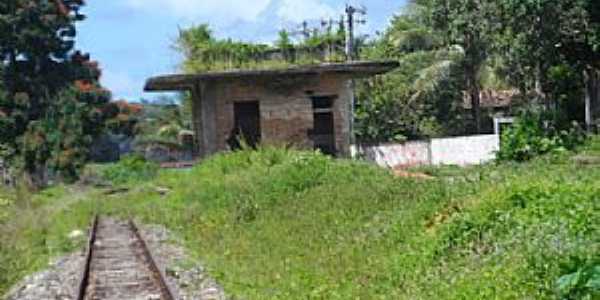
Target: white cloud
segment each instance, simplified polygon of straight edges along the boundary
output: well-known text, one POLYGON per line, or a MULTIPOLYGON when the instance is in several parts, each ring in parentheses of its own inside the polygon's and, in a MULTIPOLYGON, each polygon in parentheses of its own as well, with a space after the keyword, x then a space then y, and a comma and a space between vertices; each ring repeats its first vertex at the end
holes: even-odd
POLYGON ((335 9, 319 0, 282 0, 276 15, 285 21, 295 22, 299 23, 305 20, 311 20, 332 17, 337 17, 339 13, 335 9))
POLYGON ((133 8, 156 13, 168 13, 176 17, 194 21, 205 17, 209 21, 218 21, 226 23, 232 22, 237 20, 250 21, 254 21, 270 4, 272 0, 126 0, 126 4, 133 8))

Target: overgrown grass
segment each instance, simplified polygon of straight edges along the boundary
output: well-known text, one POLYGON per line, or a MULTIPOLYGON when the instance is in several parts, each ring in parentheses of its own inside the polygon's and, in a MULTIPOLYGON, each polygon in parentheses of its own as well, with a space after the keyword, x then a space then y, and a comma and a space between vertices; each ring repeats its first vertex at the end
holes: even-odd
MULTIPOLYGON (((318 154, 268 148, 256 152, 248 151, 216 156, 190 171, 161 171, 154 180, 132 184, 128 193, 73 202, 54 217, 66 219, 66 225, 43 236, 57 238, 70 230, 84 225, 92 211, 119 216, 135 216, 147 222, 163 224, 180 235, 191 252, 204 261, 210 272, 234 298, 250 299, 511 299, 575 298, 585 294, 598 296, 597 290, 559 290, 557 282, 561 277, 596 265, 600 251, 600 170, 597 166, 576 164, 567 156, 541 158, 525 164, 510 163, 465 169, 447 168, 426 170, 438 178, 431 181, 395 178, 386 171, 360 162, 332 159, 318 154), (157 192, 157 186, 171 190, 167 195, 157 192), (65 217, 70 214, 81 216, 79 222, 65 217)), ((588 155, 600 155, 600 140, 596 139, 583 151, 588 155)), ((41 249, 37 235, 26 239, 32 249, 41 249)), ((7 272, 1 272, 0 291, 15 280, 3 278, 7 272)), ((29 255, 39 261, 46 259, 50 253, 29 255)), ((0 247, 0 253, 15 251, 0 247)), ((21 264, 26 263, 15 255, 14 260, 21 264)))
POLYGON ((69 234, 76 229, 84 230, 89 223, 89 217, 94 213, 93 202, 84 200, 91 196, 88 191, 75 187, 57 186, 36 195, 32 195, 22 188, 15 190, 0 190, 0 197, 6 205, 0 205, 0 295, 4 294, 15 282, 21 279, 26 275, 45 267, 52 258, 79 248, 83 245, 84 237, 76 239, 69 238, 69 234), (79 204, 77 209, 71 209, 75 202, 79 204))
POLYGON ((135 155, 131 155, 123 158, 117 163, 102 166, 98 166, 99 170, 96 170, 103 179, 115 184, 130 184, 139 182, 152 180, 157 175, 159 168, 158 164, 146 160, 143 156, 135 155))

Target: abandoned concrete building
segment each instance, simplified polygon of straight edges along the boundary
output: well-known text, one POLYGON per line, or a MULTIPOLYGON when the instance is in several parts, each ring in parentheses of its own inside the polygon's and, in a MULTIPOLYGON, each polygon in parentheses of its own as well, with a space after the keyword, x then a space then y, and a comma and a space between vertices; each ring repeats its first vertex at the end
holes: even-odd
POLYGON ((351 62, 353 63, 325 64, 276 70, 242 70, 183 75, 171 75, 155 77, 148 80, 145 87, 145 91, 190 91, 193 99, 193 120, 196 156, 202 158, 218 152, 239 147, 239 136, 250 146, 258 144, 289 146, 304 149, 318 149, 327 154, 342 156, 349 155, 352 131, 352 106, 354 95, 352 79, 372 76, 390 71, 399 65, 395 62, 351 62))

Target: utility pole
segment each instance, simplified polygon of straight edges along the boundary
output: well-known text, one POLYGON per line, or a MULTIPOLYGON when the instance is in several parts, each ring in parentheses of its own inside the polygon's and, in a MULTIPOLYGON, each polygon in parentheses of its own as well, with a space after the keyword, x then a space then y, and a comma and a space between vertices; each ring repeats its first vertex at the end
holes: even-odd
POLYGON ((302 35, 306 41, 307 40, 310 38, 310 31, 308 21, 303 21, 301 25, 301 29, 299 30, 291 31, 290 34, 295 35, 302 35))
POLYGON ((347 23, 346 30, 346 55, 348 61, 352 61, 356 58, 354 56, 355 52, 354 45, 355 41, 354 34, 355 23, 361 24, 365 24, 367 22, 363 19, 355 19, 355 14, 359 14, 363 16, 367 15, 367 10, 363 7, 359 8, 346 4, 346 19, 347 23))
MULTIPOLYGON (((355 52, 354 45, 354 27, 355 23, 364 24, 367 22, 364 19, 362 20, 355 19, 355 14, 359 14, 364 16, 368 13, 364 7, 359 8, 346 4, 346 19, 347 23, 346 28, 346 50, 345 48, 347 62, 353 62, 355 58, 354 56, 355 52)), ((354 80, 348 80, 348 88, 351 92, 350 107, 350 120, 349 124, 350 128, 350 144, 356 144, 355 129, 355 101, 356 103, 355 94, 355 84, 354 80)))

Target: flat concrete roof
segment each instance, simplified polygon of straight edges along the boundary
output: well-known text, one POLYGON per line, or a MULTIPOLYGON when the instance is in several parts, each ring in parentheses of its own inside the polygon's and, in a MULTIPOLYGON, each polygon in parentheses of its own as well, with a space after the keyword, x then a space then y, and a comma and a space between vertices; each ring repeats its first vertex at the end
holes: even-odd
POLYGON ((290 77, 311 75, 334 74, 346 75, 357 78, 371 76, 388 72, 398 67, 399 63, 395 61, 358 61, 359 62, 321 64, 317 65, 299 66, 282 69, 244 70, 235 70, 216 72, 209 72, 197 74, 178 74, 153 77, 148 79, 145 86, 145 91, 175 91, 188 90, 194 87, 198 82, 205 81, 231 79, 246 79, 270 77, 290 77))

